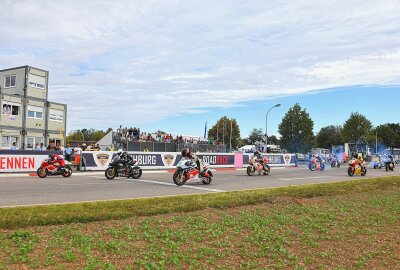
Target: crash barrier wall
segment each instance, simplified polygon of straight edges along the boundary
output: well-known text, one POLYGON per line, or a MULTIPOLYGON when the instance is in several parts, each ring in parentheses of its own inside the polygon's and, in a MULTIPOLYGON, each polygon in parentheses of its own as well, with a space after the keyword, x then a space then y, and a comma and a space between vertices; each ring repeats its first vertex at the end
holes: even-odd
POLYGON ((43 160, 47 159, 49 154, 55 152, 49 151, 44 151, 22 150, 0 150, 0 172, 32 172, 37 170, 41 164, 43 160))
MULTIPOLYGON (((129 152, 143 169, 174 169, 183 156, 178 152, 129 152)), ((231 153, 227 154, 219 153, 200 153, 196 155, 205 162, 209 163, 212 168, 219 168, 240 167, 247 166, 250 158, 253 154, 231 153)), ((116 152, 105 151, 91 152, 84 151, 82 154, 80 170, 105 170, 116 153, 116 152)), ((267 154, 266 156, 269 160, 269 166, 295 166, 295 156, 292 154, 267 154)))

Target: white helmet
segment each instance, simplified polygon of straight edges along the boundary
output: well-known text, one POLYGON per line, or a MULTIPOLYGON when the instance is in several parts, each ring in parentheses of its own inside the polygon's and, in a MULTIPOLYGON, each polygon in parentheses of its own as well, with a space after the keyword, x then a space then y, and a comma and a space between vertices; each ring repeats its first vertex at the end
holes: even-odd
POLYGON ((117 154, 117 155, 121 156, 119 155, 122 155, 123 151, 122 149, 118 149, 117 154))

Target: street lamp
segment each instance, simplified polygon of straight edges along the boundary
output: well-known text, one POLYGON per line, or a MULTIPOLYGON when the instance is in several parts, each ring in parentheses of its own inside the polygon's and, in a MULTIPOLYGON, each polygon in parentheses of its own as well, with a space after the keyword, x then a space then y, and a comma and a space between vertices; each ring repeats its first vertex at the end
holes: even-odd
POLYGON ((266 146, 264 147, 266 147, 265 151, 267 152, 268 137, 267 132, 268 134, 267 129, 267 120, 268 114, 272 109, 276 107, 280 107, 282 105, 280 104, 276 104, 276 105, 272 107, 267 111, 266 118, 266 131, 265 136, 266 134, 266 139, 265 143, 266 141, 266 146))

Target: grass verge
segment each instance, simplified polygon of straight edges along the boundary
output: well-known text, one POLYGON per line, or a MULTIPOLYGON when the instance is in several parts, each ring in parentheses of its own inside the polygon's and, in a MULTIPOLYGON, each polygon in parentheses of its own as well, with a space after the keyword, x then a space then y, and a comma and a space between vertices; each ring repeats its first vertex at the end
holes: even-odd
POLYGON ((307 198, 322 196, 342 195, 352 193, 356 193, 377 190, 388 190, 396 187, 400 187, 400 176, 391 177, 368 179, 299 186, 228 192, 208 194, 192 195, 126 200, 54 205, 26 207, 4 208, 0 208, 0 228, 5 229, 13 229, 31 226, 51 225, 113 220, 125 219, 130 217, 147 216, 170 213, 181 212, 189 212, 209 208, 213 208, 218 209, 272 202, 278 197, 307 198))

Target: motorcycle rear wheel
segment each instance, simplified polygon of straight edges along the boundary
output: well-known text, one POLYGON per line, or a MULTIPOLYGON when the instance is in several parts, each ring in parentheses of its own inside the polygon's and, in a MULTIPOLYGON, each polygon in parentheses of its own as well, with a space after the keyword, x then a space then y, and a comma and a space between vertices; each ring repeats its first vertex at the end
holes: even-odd
POLYGON ((114 168, 107 168, 105 172, 105 177, 109 180, 113 180, 116 176, 116 169, 114 168))
POLYGON ((337 166, 339 169, 340 167, 340 163, 338 161, 337 166))
POLYGON ((247 172, 246 170, 248 176, 253 176, 255 171, 253 166, 248 166, 247 168, 247 172))
POLYGON ((173 175, 173 179, 174 183, 178 186, 181 186, 185 184, 186 182, 186 178, 183 171, 179 170, 177 170, 173 175))
POLYGON ((350 177, 354 175, 354 171, 350 166, 348 169, 348 174, 350 177))
POLYGON ((130 176, 134 179, 139 179, 141 177, 142 173, 142 169, 135 169, 131 175, 130 176))
POLYGON ((40 178, 44 178, 47 177, 47 173, 46 170, 42 170, 42 168, 40 168, 37 170, 37 174, 40 178))

